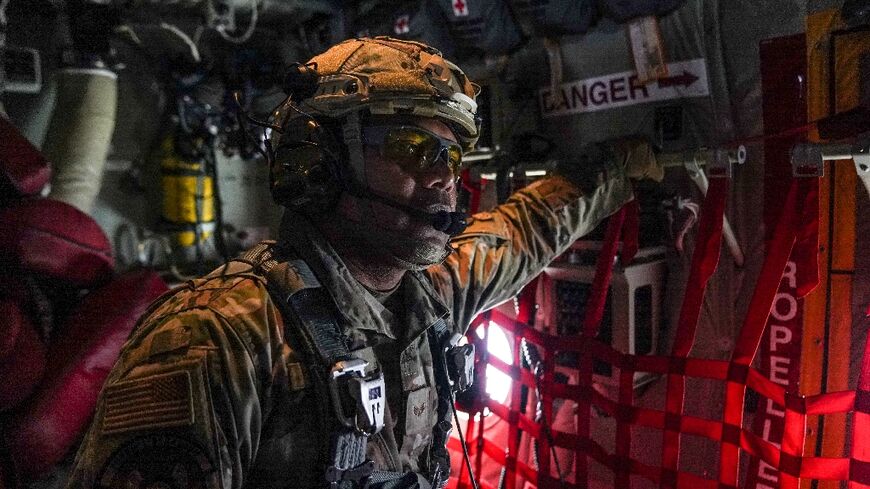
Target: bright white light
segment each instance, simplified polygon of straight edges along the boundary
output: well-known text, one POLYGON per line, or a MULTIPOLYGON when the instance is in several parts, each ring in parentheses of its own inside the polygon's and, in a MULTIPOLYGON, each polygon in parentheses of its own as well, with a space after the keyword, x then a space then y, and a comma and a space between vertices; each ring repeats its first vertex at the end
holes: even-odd
MULTIPOLYGON (((489 325, 487 343, 486 347, 490 355, 494 356, 509 365, 513 365, 513 355, 510 341, 506 333, 497 323, 490 321, 489 325)), ((511 390, 512 380, 509 375, 499 370, 495 367, 491 365, 487 365, 485 370, 486 382, 486 393, 492 399, 501 404, 505 403, 511 390)), ((484 325, 479 325, 475 332, 480 339, 483 339, 485 335, 484 325)))

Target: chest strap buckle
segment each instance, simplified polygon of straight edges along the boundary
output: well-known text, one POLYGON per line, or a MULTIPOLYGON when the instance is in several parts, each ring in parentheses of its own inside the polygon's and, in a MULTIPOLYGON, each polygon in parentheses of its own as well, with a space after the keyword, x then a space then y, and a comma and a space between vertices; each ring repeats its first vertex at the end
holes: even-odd
POLYGON ((358 487, 367 488, 370 477, 374 470, 374 462, 370 460, 366 460, 362 464, 350 469, 342 470, 333 465, 328 468, 326 474, 326 478, 330 488, 339 488, 342 481, 351 481, 357 484, 358 487))
POLYGON ((366 376, 365 371, 369 364, 366 360, 355 358, 348 358, 339 361, 332 367, 329 384, 332 401, 336 416, 345 427, 353 429, 366 436, 371 436, 379 432, 384 426, 385 381, 382 372, 378 371, 366 376))
POLYGON ((446 348, 445 355, 448 376, 454 391, 458 392, 462 392, 466 390, 472 385, 474 378, 474 368, 475 348, 473 344, 458 345, 461 335, 455 334, 450 342, 450 346, 446 348))

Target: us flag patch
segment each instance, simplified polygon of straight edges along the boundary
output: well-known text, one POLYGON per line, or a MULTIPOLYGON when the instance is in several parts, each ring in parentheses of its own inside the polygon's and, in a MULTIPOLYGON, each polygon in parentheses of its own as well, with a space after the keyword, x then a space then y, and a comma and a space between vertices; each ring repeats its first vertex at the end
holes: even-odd
POLYGON ((105 408, 102 426, 104 434, 120 433, 139 430, 190 425, 194 423, 194 416, 190 375, 188 371, 174 371, 121 382, 107 388, 105 395, 105 408))

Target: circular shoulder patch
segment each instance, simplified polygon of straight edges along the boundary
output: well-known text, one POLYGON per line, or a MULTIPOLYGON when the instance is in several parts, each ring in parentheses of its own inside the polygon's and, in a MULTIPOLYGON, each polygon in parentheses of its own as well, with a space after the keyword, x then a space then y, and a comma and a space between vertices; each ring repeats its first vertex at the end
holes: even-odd
POLYGON ((98 479, 98 487, 102 489, 206 489, 220 487, 217 480, 218 474, 205 450, 193 442, 177 436, 165 434, 149 434, 132 439, 116 450, 103 468, 98 479))

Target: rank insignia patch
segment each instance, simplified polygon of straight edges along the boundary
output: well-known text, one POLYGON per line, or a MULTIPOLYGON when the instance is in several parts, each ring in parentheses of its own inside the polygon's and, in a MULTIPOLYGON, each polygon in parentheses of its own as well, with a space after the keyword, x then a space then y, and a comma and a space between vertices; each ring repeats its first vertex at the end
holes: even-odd
POLYGON ((110 434, 149 429, 193 425, 194 419, 190 374, 186 371, 174 371, 116 383, 105 390, 105 409, 102 426, 103 434, 110 434))

